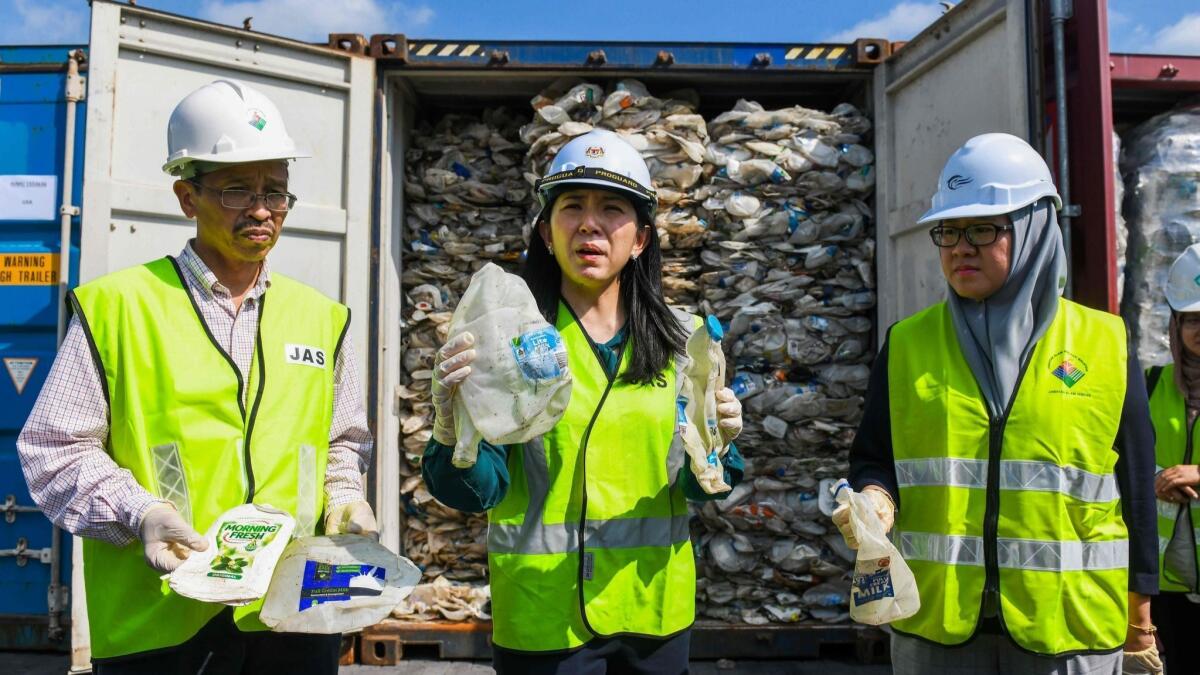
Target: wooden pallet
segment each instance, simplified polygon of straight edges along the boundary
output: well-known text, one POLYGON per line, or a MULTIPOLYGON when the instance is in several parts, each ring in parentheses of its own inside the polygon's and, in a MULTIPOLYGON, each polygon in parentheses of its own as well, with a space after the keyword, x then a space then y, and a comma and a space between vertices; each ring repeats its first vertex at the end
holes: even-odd
MULTIPOLYGON (((820 659, 824 647, 852 648, 863 663, 877 662, 886 649, 887 637, 880 629, 852 624, 830 625, 812 622, 789 624, 748 625, 699 620, 694 626, 691 642, 691 658, 695 660, 740 659, 820 659)), ((388 620, 363 630, 359 638, 359 654, 362 665, 392 666, 404 659, 405 647, 418 648, 423 659, 433 656, 442 659, 486 660, 492 657, 491 634, 492 624, 488 622, 451 623, 447 622, 415 623, 388 620)))
POLYGON ((433 651, 437 658, 450 660, 459 659, 483 660, 491 658, 491 622, 468 622, 456 623, 444 622, 414 623, 386 620, 380 624, 364 629, 359 638, 359 653, 362 665, 393 666, 404 658, 405 647, 421 647, 421 656, 427 656, 433 651))

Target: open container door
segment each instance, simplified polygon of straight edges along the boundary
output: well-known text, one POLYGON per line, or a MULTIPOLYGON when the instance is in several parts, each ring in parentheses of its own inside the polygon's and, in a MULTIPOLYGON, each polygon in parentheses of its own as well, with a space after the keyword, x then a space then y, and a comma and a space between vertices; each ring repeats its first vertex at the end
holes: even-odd
POLYGON ((928 226, 915 223, 929 207, 941 169, 952 152, 970 137, 987 132, 1006 132, 1022 137, 1038 148, 1036 110, 1032 106, 1030 63, 1034 56, 1030 48, 1027 0, 966 0, 942 16, 875 70, 877 185, 877 245, 880 342, 893 323, 946 298, 946 286, 936 250, 927 233, 928 226))
MULTIPOLYGON (((131 6, 98 0, 92 3, 87 119, 88 131, 84 183, 81 282, 167 255, 176 255, 195 232, 195 224, 183 217, 171 188, 173 179, 160 170, 167 156, 166 125, 173 108, 189 92, 218 78, 239 78, 264 92, 282 110, 290 134, 313 155, 291 164, 289 190, 300 197, 270 258, 272 268, 306 283, 350 307, 352 314, 350 337, 359 358, 360 380, 367 382, 370 269, 374 64, 365 56, 131 6)), ((86 615, 75 611, 75 640, 87 640, 86 615)), ((76 576, 74 597, 81 599, 81 577, 76 576)), ((76 662, 87 659, 77 651, 76 662)))

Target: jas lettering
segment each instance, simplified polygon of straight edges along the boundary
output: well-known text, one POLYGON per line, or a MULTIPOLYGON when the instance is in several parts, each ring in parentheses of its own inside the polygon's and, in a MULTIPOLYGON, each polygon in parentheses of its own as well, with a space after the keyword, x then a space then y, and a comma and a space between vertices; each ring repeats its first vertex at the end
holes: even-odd
POLYGON ((326 364, 326 356, 324 350, 310 346, 294 344, 285 344, 285 359, 287 363, 305 365, 324 369, 326 364))

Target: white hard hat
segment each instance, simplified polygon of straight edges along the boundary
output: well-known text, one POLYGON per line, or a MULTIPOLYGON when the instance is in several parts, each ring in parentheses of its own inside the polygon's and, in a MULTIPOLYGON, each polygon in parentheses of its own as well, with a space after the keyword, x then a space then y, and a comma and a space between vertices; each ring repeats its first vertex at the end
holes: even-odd
POLYGON ((611 189, 616 189, 628 194, 636 203, 644 204, 652 213, 658 202, 653 188, 649 170, 641 154, 619 135, 611 131, 596 129, 573 139, 561 148, 547 169, 547 175, 537 182, 536 189, 540 204, 544 209, 551 193, 568 185, 595 186, 611 189))
POLYGON ((1172 310, 1176 312, 1195 312, 1200 311, 1200 244, 1194 244, 1186 249, 1172 264, 1169 270, 1165 292, 1167 301, 1172 310))
POLYGON ((1061 202, 1050 171, 1043 158, 1023 139, 1004 133, 989 133, 973 137, 951 155, 939 177, 938 189, 932 199, 932 208, 919 218, 918 223, 974 216, 996 216, 1010 213, 1046 197, 1053 198, 1056 209, 1061 209, 1061 202))
POLYGON ((168 158, 162 169, 170 175, 189 175, 191 162, 234 163, 289 159, 311 156, 297 148, 293 139, 288 135, 282 116, 276 106, 258 90, 236 80, 222 79, 205 85, 186 96, 174 109, 168 124, 168 158))

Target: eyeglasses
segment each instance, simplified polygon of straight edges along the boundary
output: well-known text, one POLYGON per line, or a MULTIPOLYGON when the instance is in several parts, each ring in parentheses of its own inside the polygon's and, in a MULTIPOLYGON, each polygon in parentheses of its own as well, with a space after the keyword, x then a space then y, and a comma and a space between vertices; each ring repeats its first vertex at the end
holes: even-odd
POLYGON ((220 202, 224 207, 232 209, 245 209, 254 205, 259 197, 263 198, 264 205, 271 211, 283 212, 288 211, 294 206, 297 199, 296 195, 286 192, 279 192, 257 193, 251 190, 239 189, 220 189, 205 185, 193 180, 188 181, 201 190, 210 190, 219 192, 220 202))
POLYGON ((999 226, 989 223, 980 223, 970 225, 965 228, 956 228, 939 225, 935 226, 928 231, 935 245, 944 248, 950 248, 956 246, 964 234, 968 243, 977 247, 990 245, 995 242, 1001 232, 1012 229, 1008 226, 999 226))

